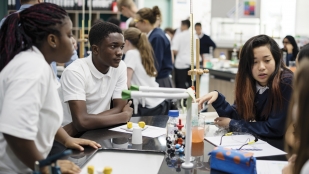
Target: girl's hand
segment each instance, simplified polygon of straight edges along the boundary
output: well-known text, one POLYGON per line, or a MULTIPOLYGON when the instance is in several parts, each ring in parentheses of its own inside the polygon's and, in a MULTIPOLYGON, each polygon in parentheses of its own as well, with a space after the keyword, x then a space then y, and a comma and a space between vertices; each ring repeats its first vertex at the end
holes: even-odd
POLYGON ((73 149, 77 149, 81 151, 85 150, 83 149, 85 148, 81 147, 87 145, 92 147, 96 149, 100 148, 101 146, 101 145, 93 141, 79 138, 73 138, 71 137, 67 139, 64 144, 65 146, 65 147, 73 149))
POLYGON ((287 44, 286 47, 287 51, 289 54, 293 53, 293 48, 292 44, 287 44))
POLYGON ((218 127, 222 127, 227 128, 229 127, 229 124, 231 120, 230 118, 222 117, 218 117, 214 120, 216 125, 218 125, 218 127))
POLYGON ((77 174, 81 172, 81 170, 77 165, 72 162, 68 160, 57 160, 57 163, 59 167, 60 165, 61 173, 64 174, 77 174))
POLYGON ((199 106, 199 110, 203 109, 203 103, 207 101, 208 101, 207 104, 210 104, 214 102, 218 97, 218 93, 217 91, 213 91, 209 93, 200 98, 197 99, 196 101, 197 101, 199 106))

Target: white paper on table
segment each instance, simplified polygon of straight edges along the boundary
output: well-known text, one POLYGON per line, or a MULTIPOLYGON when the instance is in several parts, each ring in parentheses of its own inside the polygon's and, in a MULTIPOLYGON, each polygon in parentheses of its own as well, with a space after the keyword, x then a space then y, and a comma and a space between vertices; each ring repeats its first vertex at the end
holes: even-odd
MULTIPOLYGON (((250 141, 253 141, 254 139, 255 138, 251 135, 234 135, 230 136, 224 136, 222 137, 222 141, 221 146, 225 146, 238 145, 242 145, 246 143, 247 138, 250 138, 250 141), (236 140, 245 140, 241 142, 240 142, 236 140)), ((205 137, 205 139, 215 146, 220 146, 221 136, 215 136, 213 137, 205 137)), ((268 143, 262 140, 258 139, 259 140, 255 143, 253 144, 263 144, 268 143)))
MULTIPOLYGON (((142 131, 142 136, 144 136, 154 138, 158 137, 162 135, 166 134, 166 130, 167 129, 158 127, 146 125, 148 128, 142 131)), ((114 131, 126 133, 128 133, 132 134, 132 132, 131 131, 127 131, 121 128, 125 128, 128 126, 126 125, 121 125, 123 126, 119 126, 114 128, 112 128, 108 130, 114 131)), ((136 123, 134 123, 132 124, 133 128, 136 127, 138 127, 138 124, 136 123)))
POLYGON ((256 162, 257 174, 270 174, 268 173, 275 174, 282 174, 282 169, 289 163, 286 161, 279 161, 263 160, 257 160, 256 162))
MULTIPOLYGON (((253 153, 255 157, 275 156, 278 155, 284 155, 287 153, 283 151, 272 146, 266 142, 262 140, 258 139, 259 140, 255 143, 251 145, 247 145, 241 148, 244 149, 263 149, 261 150, 241 150, 244 151, 253 153)), ((243 142, 236 141, 236 140, 241 139, 247 139, 242 137, 245 137, 249 135, 234 135, 232 136, 223 136, 222 138, 222 142, 221 146, 224 147, 235 149, 236 149, 240 148, 244 143, 245 145, 245 141, 243 142)), ((212 144, 216 146, 220 146, 220 144, 221 136, 218 136, 214 137, 205 137, 205 140, 212 144)), ((254 140, 251 137, 250 141, 254 140)))

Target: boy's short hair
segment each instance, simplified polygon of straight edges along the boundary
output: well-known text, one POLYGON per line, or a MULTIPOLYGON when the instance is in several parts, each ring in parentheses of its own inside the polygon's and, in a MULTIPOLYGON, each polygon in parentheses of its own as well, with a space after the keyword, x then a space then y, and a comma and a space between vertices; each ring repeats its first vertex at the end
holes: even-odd
POLYGON ((89 33, 89 39, 90 45, 100 45, 103 40, 107 37, 108 37, 110 33, 118 33, 123 34, 121 29, 116 25, 109 22, 100 22, 94 25, 93 25, 89 33))
POLYGON ((195 28, 197 26, 202 27, 202 24, 198 22, 198 23, 195 24, 195 28))
POLYGON ((181 20, 181 25, 186 25, 189 29, 191 25, 191 24, 190 20, 183 20, 182 22, 181 20))

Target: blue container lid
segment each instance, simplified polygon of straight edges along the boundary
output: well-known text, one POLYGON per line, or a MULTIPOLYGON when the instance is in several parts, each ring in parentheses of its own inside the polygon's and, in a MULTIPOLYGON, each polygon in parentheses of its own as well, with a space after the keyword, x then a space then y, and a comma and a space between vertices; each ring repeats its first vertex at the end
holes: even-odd
POLYGON ((177 110, 169 110, 168 115, 168 116, 173 117, 178 117, 179 115, 179 111, 177 110))

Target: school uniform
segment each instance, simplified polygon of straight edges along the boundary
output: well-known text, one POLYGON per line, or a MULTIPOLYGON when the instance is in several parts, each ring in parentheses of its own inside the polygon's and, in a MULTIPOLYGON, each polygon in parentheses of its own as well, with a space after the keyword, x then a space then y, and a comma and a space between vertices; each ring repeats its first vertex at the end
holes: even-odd
POLYGON ((201 55, 207 53, 209 53, 209 47, 213 47, 213 51, 216 47, 216 45, 211 38, 207 35, 203 33, 202 33, 199 35, 198 36, 200 40, 200 53, 201 55))
MULTIPOLYGON (((127 67, 132 69, 134 71, 132 77, 131 81, 131 85, 143 86, 154 87, 159 87, 159 84, 155 81, 155 77, 152 77, 148 75, 142 63, 142 59, 140 53, 137 49, 133 49, 126 52, 126 57, 124 61, 125 62, 127 67)), ((166 115, 168 111, 167 104, 163 98, 145 98, 145 107, 142 106, 142 101, 143 100, 139 99, 139 111, 137 115, 141 116, 152 115, 166 115)))
POLYGON ((154 52, 155 64, 158 74, 157 78, 156 76, 156 81, 158 82, 160 87, 172 87, 172 85, 171 80, 169 76, 171 73, 173 68, 172 61, 170 43, 162 29, 158 28, 154 28, 153 30, 148 33, 148 39, 152 46, 154 52))
POLYGON ((185 30, 180 33, 173 39, 172 50, 177 51, 177 53, 175 61, 175 67, 174 72, 175 70, 175 84, 176 88, 183 88, 185 89, 193 85, 192 84, 191 76, 188 76, 188 72, 191 68, 191 62, 190 41, 191 37, 190 32, 189 30, 185 30))
POLYGON ((127 89, 127 68, 124 62, 122 60, 117 68, 110 67, 108 72, 104 74, 98 71, 94 65, 92 59, 92 54, 86 58, 76 60, 72 63, 63 71, 62 76, 60 80, 61 84, 61 91, 59 91, 60 97, 61 98, 64 110, 64 117, 63 126, 68 124, 72 122, 72 118, 69 106, 68 101, 73 100, 83 100, 86 102, 87 112, 89 114, 98 114, 105 111, 110 109, 110 105, 111 99, 122 99, 121 95, 122 91, 127 89))
POLYGON ((3 134, 7 134, 19 138, 29 140, 33 140, 38 150, 43 157, 46 158, 52 147, 55 135, 61 125, 63 117, 62 106, 58 94, 57 89, 60 85, 53 73, 50 66, 46 61, 42 53, 34 46, 33 47, 16 55, 0 73, 0 174, 23 173, 31 173, 31 170, 19 160, 5 140, 3 134))
POLYGON ((288 53, 287 50, 286 50, 283 48, 281 49, 282 53, 281 51, 282 55, 284 51, 286 54, 285 60, 284 61, 287 67, 288 65, 289 67, 289 61, 295 61, 296 59, 296 54, 294 57, 293 53, 288 53))
POLYGON ((287 52, 286 59, 286 66, 289 66, 289 61, 295 61, 296 58, 295 58, 293 54, 288 54, 287 52))
POLYGON ((229 125, 230 131, 239 132, 246 132, 251 133, 266 141, 270 144, 282 150, 284 149, 283 142, 284 138, 287 113, 290 99, 292 91, 292 81, 293 75, 283 72, 282 76, 287 76, 284 78, 281 77, 280 87, 280 91, 282 96, 283 101, 282 109, 278 110, 273 109, 266 120, 261 114, 263 110, 267 107, 267 102, 270 91, 268 87, 263 88, 257 84, 255 99, 255 108, 256 112, 255 121, 250 122, 243 120, 236 110, 237 105, 231 105, 225 101, 225 97, 220 93, 216 101, 211 104, 217 112, 219 116, 231 118, 229 125))

